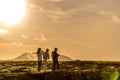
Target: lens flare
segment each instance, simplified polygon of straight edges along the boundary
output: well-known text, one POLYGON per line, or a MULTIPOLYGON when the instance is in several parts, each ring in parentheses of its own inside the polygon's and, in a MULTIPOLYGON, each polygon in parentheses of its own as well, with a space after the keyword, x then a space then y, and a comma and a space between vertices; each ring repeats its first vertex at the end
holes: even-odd
POLYGON ((118 80, 119 74, 118 70, 116 70, 118 69, 113 66, 109 66, 109 67, 104 68, 102 72, 102 74, 103 80, 118 80))

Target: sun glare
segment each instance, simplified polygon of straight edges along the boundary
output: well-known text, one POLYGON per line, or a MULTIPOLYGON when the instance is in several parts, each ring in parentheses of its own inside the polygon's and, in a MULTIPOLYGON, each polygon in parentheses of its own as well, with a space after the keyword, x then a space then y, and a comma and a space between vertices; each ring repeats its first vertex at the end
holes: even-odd
POLYGON ((0 0, 0 23, 7 25, 11 25, 16 24, 25 16, 25 0, 0 0))

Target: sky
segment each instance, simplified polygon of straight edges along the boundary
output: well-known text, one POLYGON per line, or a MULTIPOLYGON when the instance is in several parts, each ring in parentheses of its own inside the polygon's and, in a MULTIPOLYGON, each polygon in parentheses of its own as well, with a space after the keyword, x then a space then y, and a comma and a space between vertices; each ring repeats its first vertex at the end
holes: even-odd
POLYGON ((120 61, 120 13, 119 6, 120 0, 26 0, 26 10, 24 18, 18 24, 12 25, 5 25, 1 23, 0 24, 0 59, 11 59, 16 57, 24 53, 29 53, 36 52, 38 47, 41 47, 43 51, 47 48, 49 48, 51 52, 56 46, 58 49, 59 54, 62 54, 70 57, 75 60, 77 59, 82 60, 94 60, 115 61, 120 61))

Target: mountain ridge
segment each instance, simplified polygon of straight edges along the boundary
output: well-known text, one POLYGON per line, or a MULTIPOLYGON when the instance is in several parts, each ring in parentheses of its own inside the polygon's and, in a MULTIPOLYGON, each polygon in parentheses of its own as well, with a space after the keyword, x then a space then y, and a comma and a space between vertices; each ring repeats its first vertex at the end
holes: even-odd
MULTIPOLYGON (((37 61, 37 55, 34 51, 33 53, 24 53, 19 56, 10 60, 14 61, 37 61)), ((72 58, 69 57, 64 55, 61 55, 58 57, 59 61, 72 61, 72 58)))

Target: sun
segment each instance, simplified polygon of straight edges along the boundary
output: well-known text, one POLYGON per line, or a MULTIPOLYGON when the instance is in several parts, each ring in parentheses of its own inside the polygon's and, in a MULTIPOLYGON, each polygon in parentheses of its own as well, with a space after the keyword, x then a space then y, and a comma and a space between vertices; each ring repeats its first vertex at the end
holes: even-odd
POLYGON ((25 0, 0 0, 0 23, 7 25, 11 25, 16 24, 20 21, 21 21, 24 16, 25 16, 25 10, 26 12, 25 8, 26 8, 25 0))

